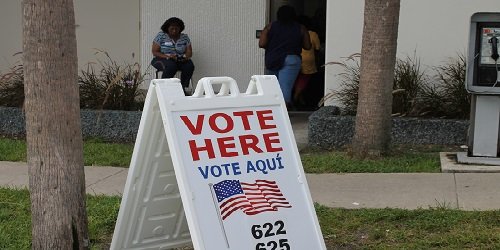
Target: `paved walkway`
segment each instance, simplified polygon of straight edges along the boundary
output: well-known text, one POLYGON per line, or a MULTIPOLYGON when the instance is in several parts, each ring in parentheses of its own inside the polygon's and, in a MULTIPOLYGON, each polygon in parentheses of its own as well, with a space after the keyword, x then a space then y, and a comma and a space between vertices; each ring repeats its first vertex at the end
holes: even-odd
MULTIPOLYGON (((312 197, 314 201, 330 207, 357 208, 387 208, 385 207, 411 209, 435 207, 441 207, 456 208, 466 210, 495 210, 500 209, 500 173, 412 173, 404 174, 400 173, 388 174, 359 173, 357 174, 308 174, 307 179, 312 197)), ((123 190, 128 170, 127 168, 107 167, 85 167, 87 189, 87 193, 92 194, 121 195, 123 190)), ((0 162, 0 186, 15 187, 28 187, 28 173, 26 163, 10 162, 0 162)), ((292 114, 290 116, 295 136, 299 149, 307 145, 307 114, 292 114)))
MULTIPOLYGON (((500 209, 500 173, 421 173, 399 174, 308 174, 307 178, 311 194, 314 201, 330 207, 357 208, 401 208, 410 209, 436 207, 458 208, 465 210, 493 210, 500 209)), ((85 167, 87 188, 87 193, 92 194, 121 195, 123 191, 128 169, 116 167, 85 167)), ((0 186, 27 188, 28 184, 27 164, 15 162, 0 162, 0 186)))

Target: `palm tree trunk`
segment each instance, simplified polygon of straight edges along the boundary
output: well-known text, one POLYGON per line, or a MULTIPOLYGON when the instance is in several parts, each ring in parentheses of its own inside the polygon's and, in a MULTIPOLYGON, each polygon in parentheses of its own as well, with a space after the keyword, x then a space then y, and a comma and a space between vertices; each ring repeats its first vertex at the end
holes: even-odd
POLYGON ((351 153, 358 158, 363 158, 369 155, 381 155, 388 152, 390 144, 392 119, 391 120, 392 100, 392 93, 397 46, 398 25, 399 21, 400 0, 365 0, 364 17, 364 22, 361 57, 361 71, 356 120, 355 131, 351 147, 351 153))
POLYGON ((82 139, 77 78, 77 54, 73 0, 23 0, 23 58, 25 86, 25 97, 27 151, 29 171, 29 182, 32 218, 32 249, 89 249, 89 243, 85 196, 85 178, 83 164, 83 144, 82 139))

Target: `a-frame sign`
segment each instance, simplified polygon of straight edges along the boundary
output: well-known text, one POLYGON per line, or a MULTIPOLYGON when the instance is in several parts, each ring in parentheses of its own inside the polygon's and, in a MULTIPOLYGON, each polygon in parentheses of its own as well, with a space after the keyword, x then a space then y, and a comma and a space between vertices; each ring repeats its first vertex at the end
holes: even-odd
POLYGON ((183 246, 192 243, 195 249, 218 250, 285 250, 326 249, 316 215, 287 112, 276 76, 252 76, 246 93, 240 93, 235 81, 228 77, 208 77, 200 80, 193 96, 185 96, 178 79, 153 80, 148 92, 115 229, 110 249, 168 249, 183 246), (214 85, 219 90, 216 95, 214 85))

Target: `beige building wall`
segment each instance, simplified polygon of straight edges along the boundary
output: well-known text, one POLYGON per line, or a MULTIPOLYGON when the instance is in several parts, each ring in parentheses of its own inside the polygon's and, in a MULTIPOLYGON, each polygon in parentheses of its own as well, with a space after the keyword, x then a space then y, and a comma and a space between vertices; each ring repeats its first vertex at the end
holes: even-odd
MULTIPOLYGON (((197 31, 194 24, 199 15, 207 16, 210 8, 220 8, 228 17, 244 21, 256 27, 251 29, 261 29, 265 23, 265 18, 246 17, 247 12, 235 14, 220 2, 214 0, 210 6, 199 5, 193 9, 182 9, 161 14, 145 12, 160 17, 154 25, 148 24, 155 29, 141 30, 140 24, 141 14, 141 0, 74 0, 79 67, 84 68, 88 63, 96 60, 95 49, 107 51, 116 62, 137 62, 146 61, 146 53, 154 32, 165 18, 185 10, 184 18, 187 23, 186 29, 195 41, 195 59, 196 71, 195 82, 200 76, 215 75, 228 75, 239 70, 232 69, 232 65, 245 65, 240 61, 249 56, 255 61, 250 71, 259 73, 263 71, 262 61, 256 60, 263 57, 263 51, 253 47, 250 51, 228 51, 223 54, 217 53, 214 59, 212 48, 200 46, 207 41, 222 47, 207 29, 214 29, 228 35, 249 35, 246 39, 256 46, 256 41, 253 33, 247 32, 242 33, 237 30, 240 22, 235 21, 230 31, 224 30, 214 22, 207 19, 207 26, 197 31), (214 61, 221 61, 229 59, 231 68, 224 65, 214 68, 214 61), (149 43, 141 46, 142 41, 149 43), (208 67, 203 72, 202 67, 208 67)), ((429 68, 441 64, 459 52, 466 53, 470 15, 476 12, 500 12, 499 0, 483 0, 479 1, 461 0, 422 0, 418 1, 402 0, 398 40, 398 57, 412 56, 415 51, 423 66, 429 68)), ((348 55, 361 52, 361 40, 363 24, 363 0, 327 0, 327 25, 326 62, 343 62, 348 55)), ((1 20, 0 29, 2 36, 0 40, 0 72, 4 72, 17 61, 21 60, 21 56, 13 57, 14 53, 21 52, 22 44, 22 16, 20 0, 2 0, 0 11, 1 20)), ((325 77, 325 95, 339 88, 340 81, 339 74, 343 70, 337 65, 327 65, 325 77)), ((242 82, 247 77, 242 70, 239 74, 242 82)), ((326 105, 338 105, 333 100, 329 100, 326 105)), ((235 45, 234 38, 229 37, 229 44, 235 45)), ((220 13, 213 18, 221 20, 220 13)), ((261 0, 254 3, 261 5, 261 0)), ((166 2, 161 6, 169 6, 166 2)))
POLYGON ((182 0, 141 0, 142 24, 141 36, 143 40, 142 53, 142 64, 144 71, 148 66, 152 58, 151 47, 153 39, 160 30, 161 25, 170 17, 175 16, 182 19, 185 24, 184 33, 190 37, 193 49, 193 61, 195 68, 192 80, 194 86, 202 77, 221 76, 227 76, 235 79, 241 92, 245 92, 252 75, 264 74, 264 50, 259 48, 255 30, 261 30, 266 25, 267 0, 228 0, 206 1, 182 0))
MULTIPOLYGON (((79 69, 83 69, 90 62, 95 62, 97 57, 95 56, 96 49, 107 51, 113 59, 119 63, 124 62, 140 62, 140 7, 139 0, 74 0, 79 69)), ((12 55, 22 50, 22 9, 20 0, 3 0, 1 4, 0 13, 1 20, 0 25, 0 32, 2 35, 0 46, 0 72, 4 72, 16 62, 21 60, 21 55, 14 57, 12 55)))
MULTIPOLYGON (((498 0, 483 0, 479 1, 461 0, 401 0, 397 57, 402 58, 416 54, 421 60, 422 67, 431 73, 431 67, 445 63, 449 58, 456 57, 457 53, 466 54, 470 17, 474 12, 500 12, 500 6, 498 0)), ((326 62, 344 62, 346 57, 355 53, 360 53, 363 22, 364 0, 327 0, 326 62)), ((343 71, 339 65, 327 65, 325 76, 325 95, 339 88, 341 79, 339 75, 343 71)), ((335 101, 330 99, 326 105, 339 105, 335 101)))
POLYGON ((14 54, 22 51, 22 18, 21 1, 19 0, 14 1, 12 0, 5 1, 5 0, 1 2, 0 13, 0 34, 2 34, 0 41, 0 72, 5 72, 9 67, 13 66, 16 61, 21 61, 21 56, 19 55, 15 57, 13 56, 14 54))

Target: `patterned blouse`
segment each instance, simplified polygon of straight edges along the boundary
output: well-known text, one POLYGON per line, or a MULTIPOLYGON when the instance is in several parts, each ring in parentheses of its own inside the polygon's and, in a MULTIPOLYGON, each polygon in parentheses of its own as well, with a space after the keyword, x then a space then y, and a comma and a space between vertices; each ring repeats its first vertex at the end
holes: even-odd
POLYGON ((175 54, 179 56, 180 56, 184 55, 186 50, 187 46, 191 44, 189 37, 185 34, 181 32, 180 37, 176 42, 172 39, 165 33, 161 30, 156 36, 154 39, 154 43, 160 45, 160 49, 161 53, 166 54, 175 54))

